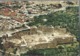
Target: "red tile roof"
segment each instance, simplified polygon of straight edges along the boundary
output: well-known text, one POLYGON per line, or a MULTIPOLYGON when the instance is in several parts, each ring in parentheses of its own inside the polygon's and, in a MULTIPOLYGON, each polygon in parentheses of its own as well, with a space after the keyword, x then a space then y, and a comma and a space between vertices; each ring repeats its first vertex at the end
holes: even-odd
POLYGON ((5 16, 9 16, 14 17, 16 18, 12 18, 15 20, 21 23, 22 23, 26 20, 21 20, 23 19, 19 18, 26 15, 22 14, 20 16, 18 19, 16 16, 17 14, 17 12, 13 11, 12 13, 11 9, 7 8, 0 10, 0 14, 4 15, 5 16))
POLYGON ((12 13, 11 9, 7 8, 0 10, 0 14, 1 14, 5 16, 16 16, 17 13, 13 11, 12 13))
POLYGON ((12 18, 15 20, 21 23, 25 22, 24 21, 23 22, 21 18, 12 18))
POLYGON ((8 2, 4 2, 4 4, 8 4, 8 5, 13 3, 9 1, 8 2))

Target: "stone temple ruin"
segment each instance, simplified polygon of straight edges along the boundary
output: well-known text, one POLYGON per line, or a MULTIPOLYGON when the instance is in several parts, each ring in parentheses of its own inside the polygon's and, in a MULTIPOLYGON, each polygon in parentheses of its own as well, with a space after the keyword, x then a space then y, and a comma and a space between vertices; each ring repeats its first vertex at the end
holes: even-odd
POLYGON ((9 37, 8 35, 4 36, 2 36, 3 43, 2 43, 5 49, 8 50, 9 48, 13 48, 11 49, 15 48, 13 47, 17 48, 18 51, 16 52, 23 53, 27 51, 25 50, 32 49, 36 49, 51 48, 55 48, 58 46, 56 45, 67 43, 71 43, 76 41, 75 36, 70 34, 71 33, 67 32, 65 28, 61 28, 57 27, 58 28, 50 27, 42 26, 36 27, 34 26, 29 29, 21 31, 14 33, 11 34, 13 35, 9 37), (8 43, 8 47, 6 47, 5 48, 5 44, 7 46, 8 43), (12 46, 11 44, 12 42, 12 46))

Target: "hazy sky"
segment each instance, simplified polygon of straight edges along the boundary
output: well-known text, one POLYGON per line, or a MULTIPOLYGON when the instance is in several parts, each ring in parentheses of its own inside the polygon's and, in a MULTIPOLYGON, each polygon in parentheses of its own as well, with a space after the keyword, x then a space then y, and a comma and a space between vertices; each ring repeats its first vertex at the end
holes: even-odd
MULTIPOLYGON (((24 0, 0 0, 0 1, 24 1, 24 0)), ((43 0, 37 0, 37 1, 43 1, 43 0)), ((25 1, 30 1, 30 0, 25 0, 25 1)), ((49 1, 49 0, 44 0, 44 1, 49 1)), ((71 0, 66 0, 66 1, 71 1, 71 0)), ((60 1, 60 0, 57 0, 57 1, 60 1)), ((36 0, 34 0, 35 2, 36 0)), ((51 0, 54 1, 54 0, 51 0)), ((33 0, 32 1, 33 1, 33 0)), ((73 1, 73 0, 72 0, 73 1)), ((75 1, 75 0, 74 1, 75 1)))

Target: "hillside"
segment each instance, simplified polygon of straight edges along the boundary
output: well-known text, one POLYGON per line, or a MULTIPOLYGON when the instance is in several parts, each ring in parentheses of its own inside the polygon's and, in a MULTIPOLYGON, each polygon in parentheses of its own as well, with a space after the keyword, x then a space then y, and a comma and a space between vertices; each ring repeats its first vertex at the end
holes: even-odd
POLYGON ((55 27, 60 26, 62 28, 66 28, 67 30, 68 31, 72 33, 73 34, 77 35, 77 30, 78 32, 77 26, 78 28, 77 24, 78 26, 78 7, 68 7, 67 6, 66 11, 60 11, 52 13, 45 15, 41 15, 37 17, 35 15, 34 20, 34 21, 28 24, 31 25, 29 26, 36 25, 36 26, 43 25, 50 26, 51 25, 55 27), (45 20, 47 21, 44 21, 45 20))

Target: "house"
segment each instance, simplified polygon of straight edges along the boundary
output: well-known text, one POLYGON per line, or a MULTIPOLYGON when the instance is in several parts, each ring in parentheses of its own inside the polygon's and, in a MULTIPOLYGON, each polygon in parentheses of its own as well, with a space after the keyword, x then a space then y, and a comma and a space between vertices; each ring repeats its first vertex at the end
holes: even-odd
POLYGON ((3 8, 5 9, 1 9, 0 14, 6 16, 16 16, 17 13, 11 9, 9 8, 3 8))
POLYGON ((14 18, 12 19, 18 22, 23 23, 23 22, 21 18, 14 18))

